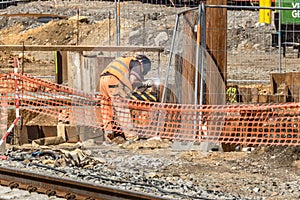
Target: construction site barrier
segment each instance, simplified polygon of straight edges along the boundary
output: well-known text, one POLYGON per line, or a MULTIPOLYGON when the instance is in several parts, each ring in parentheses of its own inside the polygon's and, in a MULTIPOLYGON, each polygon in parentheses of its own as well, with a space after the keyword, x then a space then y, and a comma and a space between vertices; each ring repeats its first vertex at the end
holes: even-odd
POLYGON ((20 98, 19 107, 20 111, 26 110, 32 112, 53 117, 57 119, 62 119, 73 125, 94 127, 102 129, 104 126, 103 121, 110 119, 109 110, 104 109, 113 109, 114 113, 114 124, 119 127, 119 130, 128 131, 147 138, 157 136, 175 141, 213 142, 234 144, 255 145, 300 145, 300 140, 299 125, 300 103, 265 104, 259 105, 206 105, 174 104, 142 101, 118 98, 110 99, 104 99, 101 95, 85 92, 44 80, 29 76, 16 73, 0 74, 0 83, 1 105, 3 109, 16 105, 15 99, 20 98), (15 87, 16 77, 18 81, 18 91, 15 87), (108 105, 113 105, 113 107, 104 105, 103 102, 108 102, 108 105), (129 114, 124 111, 129 111, 129 114))

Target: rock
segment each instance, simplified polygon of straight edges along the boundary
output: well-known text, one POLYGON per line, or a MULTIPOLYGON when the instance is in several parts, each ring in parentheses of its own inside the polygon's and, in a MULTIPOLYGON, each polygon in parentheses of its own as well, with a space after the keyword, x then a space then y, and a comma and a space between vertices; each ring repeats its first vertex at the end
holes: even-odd
POLYGON ((297 161, 293 161, 292 166, 298 169, 299 171, 300 169, 300 160, 295 160, 297 161))
POLYGON ((53 165, 54 167, 55 161, 54 160, 46 159, 44 160, 42 160, 42 164, 45 165, 53 165))
POLYGON ((260 189, 256 187, 252 190, 257 193, 258 191, 259 193, 260 189))
POLYGON ((167 33, 165 32, 161 32, 159 33, 158 33, 154 40, 154 42, 156 46, 163 46, 169 38, 167 33))
POLYGON ((77 21, 78 20, 80 22, 85 23, 89 23, 90 21, 88 16, 73 16, 69 18, 69 20, 73 20, 77 21))

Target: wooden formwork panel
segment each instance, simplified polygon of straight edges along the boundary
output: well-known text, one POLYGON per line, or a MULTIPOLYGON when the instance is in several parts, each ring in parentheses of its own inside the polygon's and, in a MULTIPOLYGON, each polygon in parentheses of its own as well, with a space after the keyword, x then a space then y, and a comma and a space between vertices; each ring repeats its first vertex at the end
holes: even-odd
POLYGON ((272 94, 274 95, 269 95, 269 103, 282 103, 287 102, 287 95, 283 94, 272 94))
POLYGON ((270 79, 272 80, 270 80, 271 86, 271 94, 283 93, 286 94, 286 93, 285 89, 283 91, 282 88, 287 88, 286 87, 286 74, 284 73, 271 73, 270 79))
POLYGON ((68 71, 68 86, 71 87, 82 90, 85 92, 98 92, 99 90, 99 85, 100 75, 103 70, 114 58, 115 57, 101 57, 89 56, 85 56, 81 53, 73 52, 68 52, 68 58, 67 62, 68 66, 67 65, 68 71))
POLYGON ((252 102, 252 96, 255 96, 255 91, 252 91, 252 88, 244 88, 238 87, 237 100, 239 102, 247 103, 252 102))
POLYGON ((283 103, 287 101, 287 96, 284 92, 284 94, 280 93, 282 94, 259 94, 258 88, 238 88, 238 95, 237 93, 238 102, 247 103, 283 103))
POLYGON ((17 140, 16 142, 21 145, 30 143, 34 140, 36 140, 42 138, 46 138, 60 136, 68 142, 75 143, 80 141, 84 141, 90 139, 95 139, 101 141, 103 141, 103 133, 101 129, 95 129, 90 127, 78 126, 74 126, 67 124, 59 124, 56 126, 40 126, 36 125, 28 126, 23 126, 20 132, 21 133, 16 136, 17 140))
POLYGON ((55 126, 48 126, 28 125, 24 125, 26 126, 22 126, 22 127, 19 134, 17 134, 17 140, 16 142, 21 145, 30 143, 34 140, 42 138, 49 137, 57 136, 57 127, 55 126))
POLYGON ((285 73, 271 73, 271 91, 274 96, 275 94, 282 95, 286 95, 286 99, 285 100, 289 102, 299 102, 300 79, 300 72, 287 72, 285 73))
POLYGON ((52 137, 57 136, 57 126, 40 126, 41 133, 41 137, 52 137))
POLYGON ((32 126, 22 126, 22 128, 19 135, 17 135, 17 140, 16 142, 21 145, 31 143, 33 140, 38 139, 42 136, 41 135, 40 130, 38 125, 34 125, 32 126))
POLYGON ((300 81, 300 72, 289 72, 287 73, 286 74, 286 82, 289 89, 289 91, 293 101, 295 102, 299 102, 299 97, 300 81))
POLYGON ((77 127, 73 126, 66 126, 65 128, 66 134, 66 138, 67 142, 74 143, 78 142, 79 140, 79 129, 78 131, 77 127))

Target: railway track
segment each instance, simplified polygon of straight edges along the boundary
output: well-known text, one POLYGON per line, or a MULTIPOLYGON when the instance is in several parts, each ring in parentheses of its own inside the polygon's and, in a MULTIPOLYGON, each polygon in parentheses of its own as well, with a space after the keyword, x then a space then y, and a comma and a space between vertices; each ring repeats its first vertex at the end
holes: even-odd
POLYGON ((79 200, 83 199, 88 200, 96 200, 101 199, 105 200, 140 199, 138 200, 155 199, 167 199, 161 197, 147 194, 124 190, 118 189, 111 187, 88 183, 76 181, 70 179, 60 178, 52 176, 43 175, 0 166, 0 185, 7 186, 11 188, 16 188, 29 191, 30 192, 35 192, 45 194, 49 196, 55 196, 65 198, 69 200, 79 200))

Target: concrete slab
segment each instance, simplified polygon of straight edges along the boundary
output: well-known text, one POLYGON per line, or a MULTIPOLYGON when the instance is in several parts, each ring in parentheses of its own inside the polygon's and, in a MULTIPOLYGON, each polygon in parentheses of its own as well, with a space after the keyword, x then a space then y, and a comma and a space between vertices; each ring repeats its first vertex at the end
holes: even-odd
POLYGON ((185 142, 175 141, 171 146, 173 150, 180 151, 186 151, 193 150, 206 152, 211 151, 221 151, 219 144, 208 142, 185 142))

